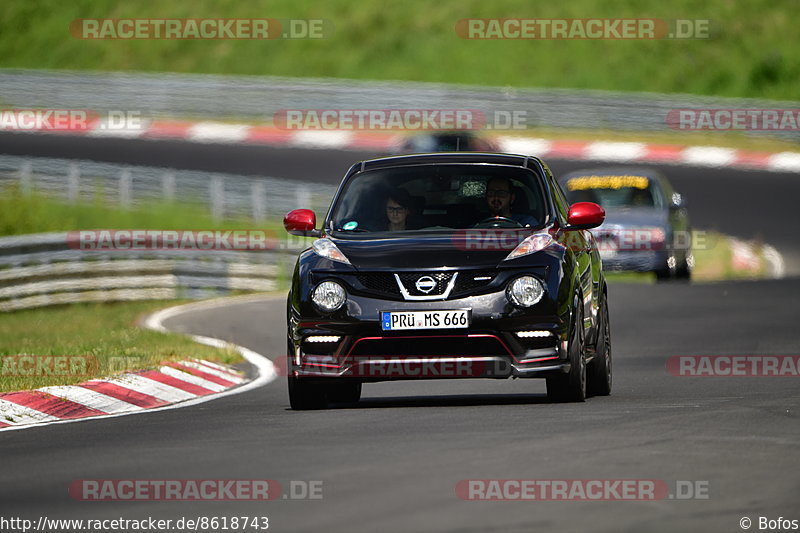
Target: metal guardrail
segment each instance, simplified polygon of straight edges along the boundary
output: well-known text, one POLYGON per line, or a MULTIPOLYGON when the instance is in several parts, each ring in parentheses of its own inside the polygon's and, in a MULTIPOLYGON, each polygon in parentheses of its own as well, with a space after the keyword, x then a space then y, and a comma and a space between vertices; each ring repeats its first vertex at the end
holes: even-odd
MULTIPOLYGON (((70 245, 68 232, 0 237, 0 312, 65 303, 178 298, 199 299, 228 294, 234 291, 268 291, 277 289, 280 271, 290 271, 293 254, 306 246, 306 239, 283 240, 278 248, 262 251, 210 250, 83 250, 70 245)), ((23 191, 34 191, 70 202, 98 202, 128 208, 143 204, 173 200, 205 206, 216 220, 247 218, 255 221, 278 220, 297 205, 310 206, 319 213, 325 213, 336 187, 318 184, 311 185, 283 179, 109 164, 86 161, 0 156, 0 187, 17 186, 23 191)))
POLYGON ((69 202, 102 200, 107 204, 128 208, 147 203, 179 200, 183 203, 192 203, 206 207, 214 219, 250 218, 256 221, 279 218, 298 206, 308 206, 319 214, 326 212, 336 188, 330 185, 305 183, 278 178, 168 169, 164 168, 100 163, 91 161, 20 157, 0 155, 0 188, 16 182, 22 191, 36 191, 69 202))
MULTIPOLYGON (((488 113, 522 111, 527 113, 527 126, 645 131, 650 130, 667 130, 666 117, 669 110, 684 108, 750 108, 775 109, 800 107, 799 102, 744 98, 727 98, 690 95, 586 90, 491 87, 396 81, 385 82, 332 79, 305 79, 280 77, 134 73, 83 72, 0 69, 0 106, 20 108, 86 109, 100 112, 115 111, 136 111, 145 116, 197 117, 270 122, 276 111, 284 109, 376 109, 391 108, 478 109, 488 113)), ((750 135, 767 135, 798 139, 797 132, 745 132, 750 135)))
POLYGON ((268 291, 276 289, 282 258, 289 258, 276 251, 241 251, 133 250, 82 250, 69 247, 68 233, 44 233, 0 238, 0 312, 59 304, 81 302, 182 298, 197 299, 227 294, 233 291, 268 291))

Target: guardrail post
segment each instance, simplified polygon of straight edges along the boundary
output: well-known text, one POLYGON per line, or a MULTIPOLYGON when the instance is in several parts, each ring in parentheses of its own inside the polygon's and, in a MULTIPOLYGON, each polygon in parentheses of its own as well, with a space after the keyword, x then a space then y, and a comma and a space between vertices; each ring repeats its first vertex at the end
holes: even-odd
POLYGON ((221 177, 215 176, 211 178, 209 186, 209 193, 211 208, 211 216, 216 221, 222 220, 224 216, 224 204, 225 198, 224 181, 221 177))
POLYGON ((119 202, 121 207, 127 209, 131 207, 132 199, 131 195, 132 183, 132 175, 130 169, 126 168, 123 168, 120 174, 119 183, 119 202))
POLYGON ((31 162, 26 160, 27 161, 23 161, 20 167, 19 175, 20 191, 25 195, 30 195, 33 191, 32 165, 31 162))
POLYGON ((255 221, 260 222, 266 219, 266 189, 264 183, 260 181, 254 181, 251 187, 252 209, 252 216, 255 221))
POLYGON ((311 195, 310 190, 308 186, 303 184, 304 185, 300 185, 296 188, 297 208, 311 209, 311 195))
POLYGON ((79 185, 80 171, 78 165, 75 163, 70 163, 68 168, 67 187, 67 201, 74 204, 78 201, 79 193, 79 185))
POLYGON ((166 171, 162 176, 162 195, 164 200, 168 202, 174 201, 176 185, 176 180, 174 171, 166 171))

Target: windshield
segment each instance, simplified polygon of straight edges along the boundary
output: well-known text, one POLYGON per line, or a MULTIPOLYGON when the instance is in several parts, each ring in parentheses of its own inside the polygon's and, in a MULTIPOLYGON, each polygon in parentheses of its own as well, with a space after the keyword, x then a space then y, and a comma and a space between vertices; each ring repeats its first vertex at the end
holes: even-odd
POLYGON ((496 165, 443 165, 439 164, 398 167, 368 171, 355 176, 348 181, 331 212, 329 228, 345 233, 374 232, 403 232, 462 229, 478 227, 501 228, 539 227, 546 221, 546 212, 540 179, 528 169, 496 165))
POLYGON ((570 204, 578 202, 596 202, 604 208, 662 207, 662 200, 655 183, 649 177, 632 175, 588 175, 568 178, 564 188, 570 204))

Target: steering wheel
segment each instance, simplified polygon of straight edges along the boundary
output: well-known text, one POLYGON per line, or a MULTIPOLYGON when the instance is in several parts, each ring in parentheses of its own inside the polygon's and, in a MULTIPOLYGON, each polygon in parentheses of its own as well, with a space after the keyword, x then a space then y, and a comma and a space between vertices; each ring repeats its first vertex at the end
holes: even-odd
POLYGON ((473 227, 479 227, 484 224, 490 224, 486 227, 494 228, 509 227, 516 227, 521 228, 525 226, 517 221, 507 217, 499 216, 493 216, 484 219, 475 224, 473 227), (504 223, 510 224, 513 226, 506 226, 500 225, 504 223))

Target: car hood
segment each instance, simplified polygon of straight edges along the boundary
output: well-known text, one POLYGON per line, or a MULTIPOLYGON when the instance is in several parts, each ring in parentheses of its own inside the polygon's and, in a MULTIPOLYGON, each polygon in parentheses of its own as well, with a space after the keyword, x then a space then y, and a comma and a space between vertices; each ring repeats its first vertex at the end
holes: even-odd
POLYGON ((518 240, 509 240, 505 242, 496 242, 469 240, 462 234, 449 234, 432 236, 384 239, 344 239, 332 238, 332 240, 354 267, 360 270, 403 269, 425 269, 467 267, 482 267, 493 268, 504 259, 515 247, 518 240))
POLYGON ((606 229, 628 228, 635 229, 653 227, 665 227, 668 222, 667 210, 656 208, 610 208, 605 210, 606 214, 604 223, 598 227, 599 230, 606 229))

